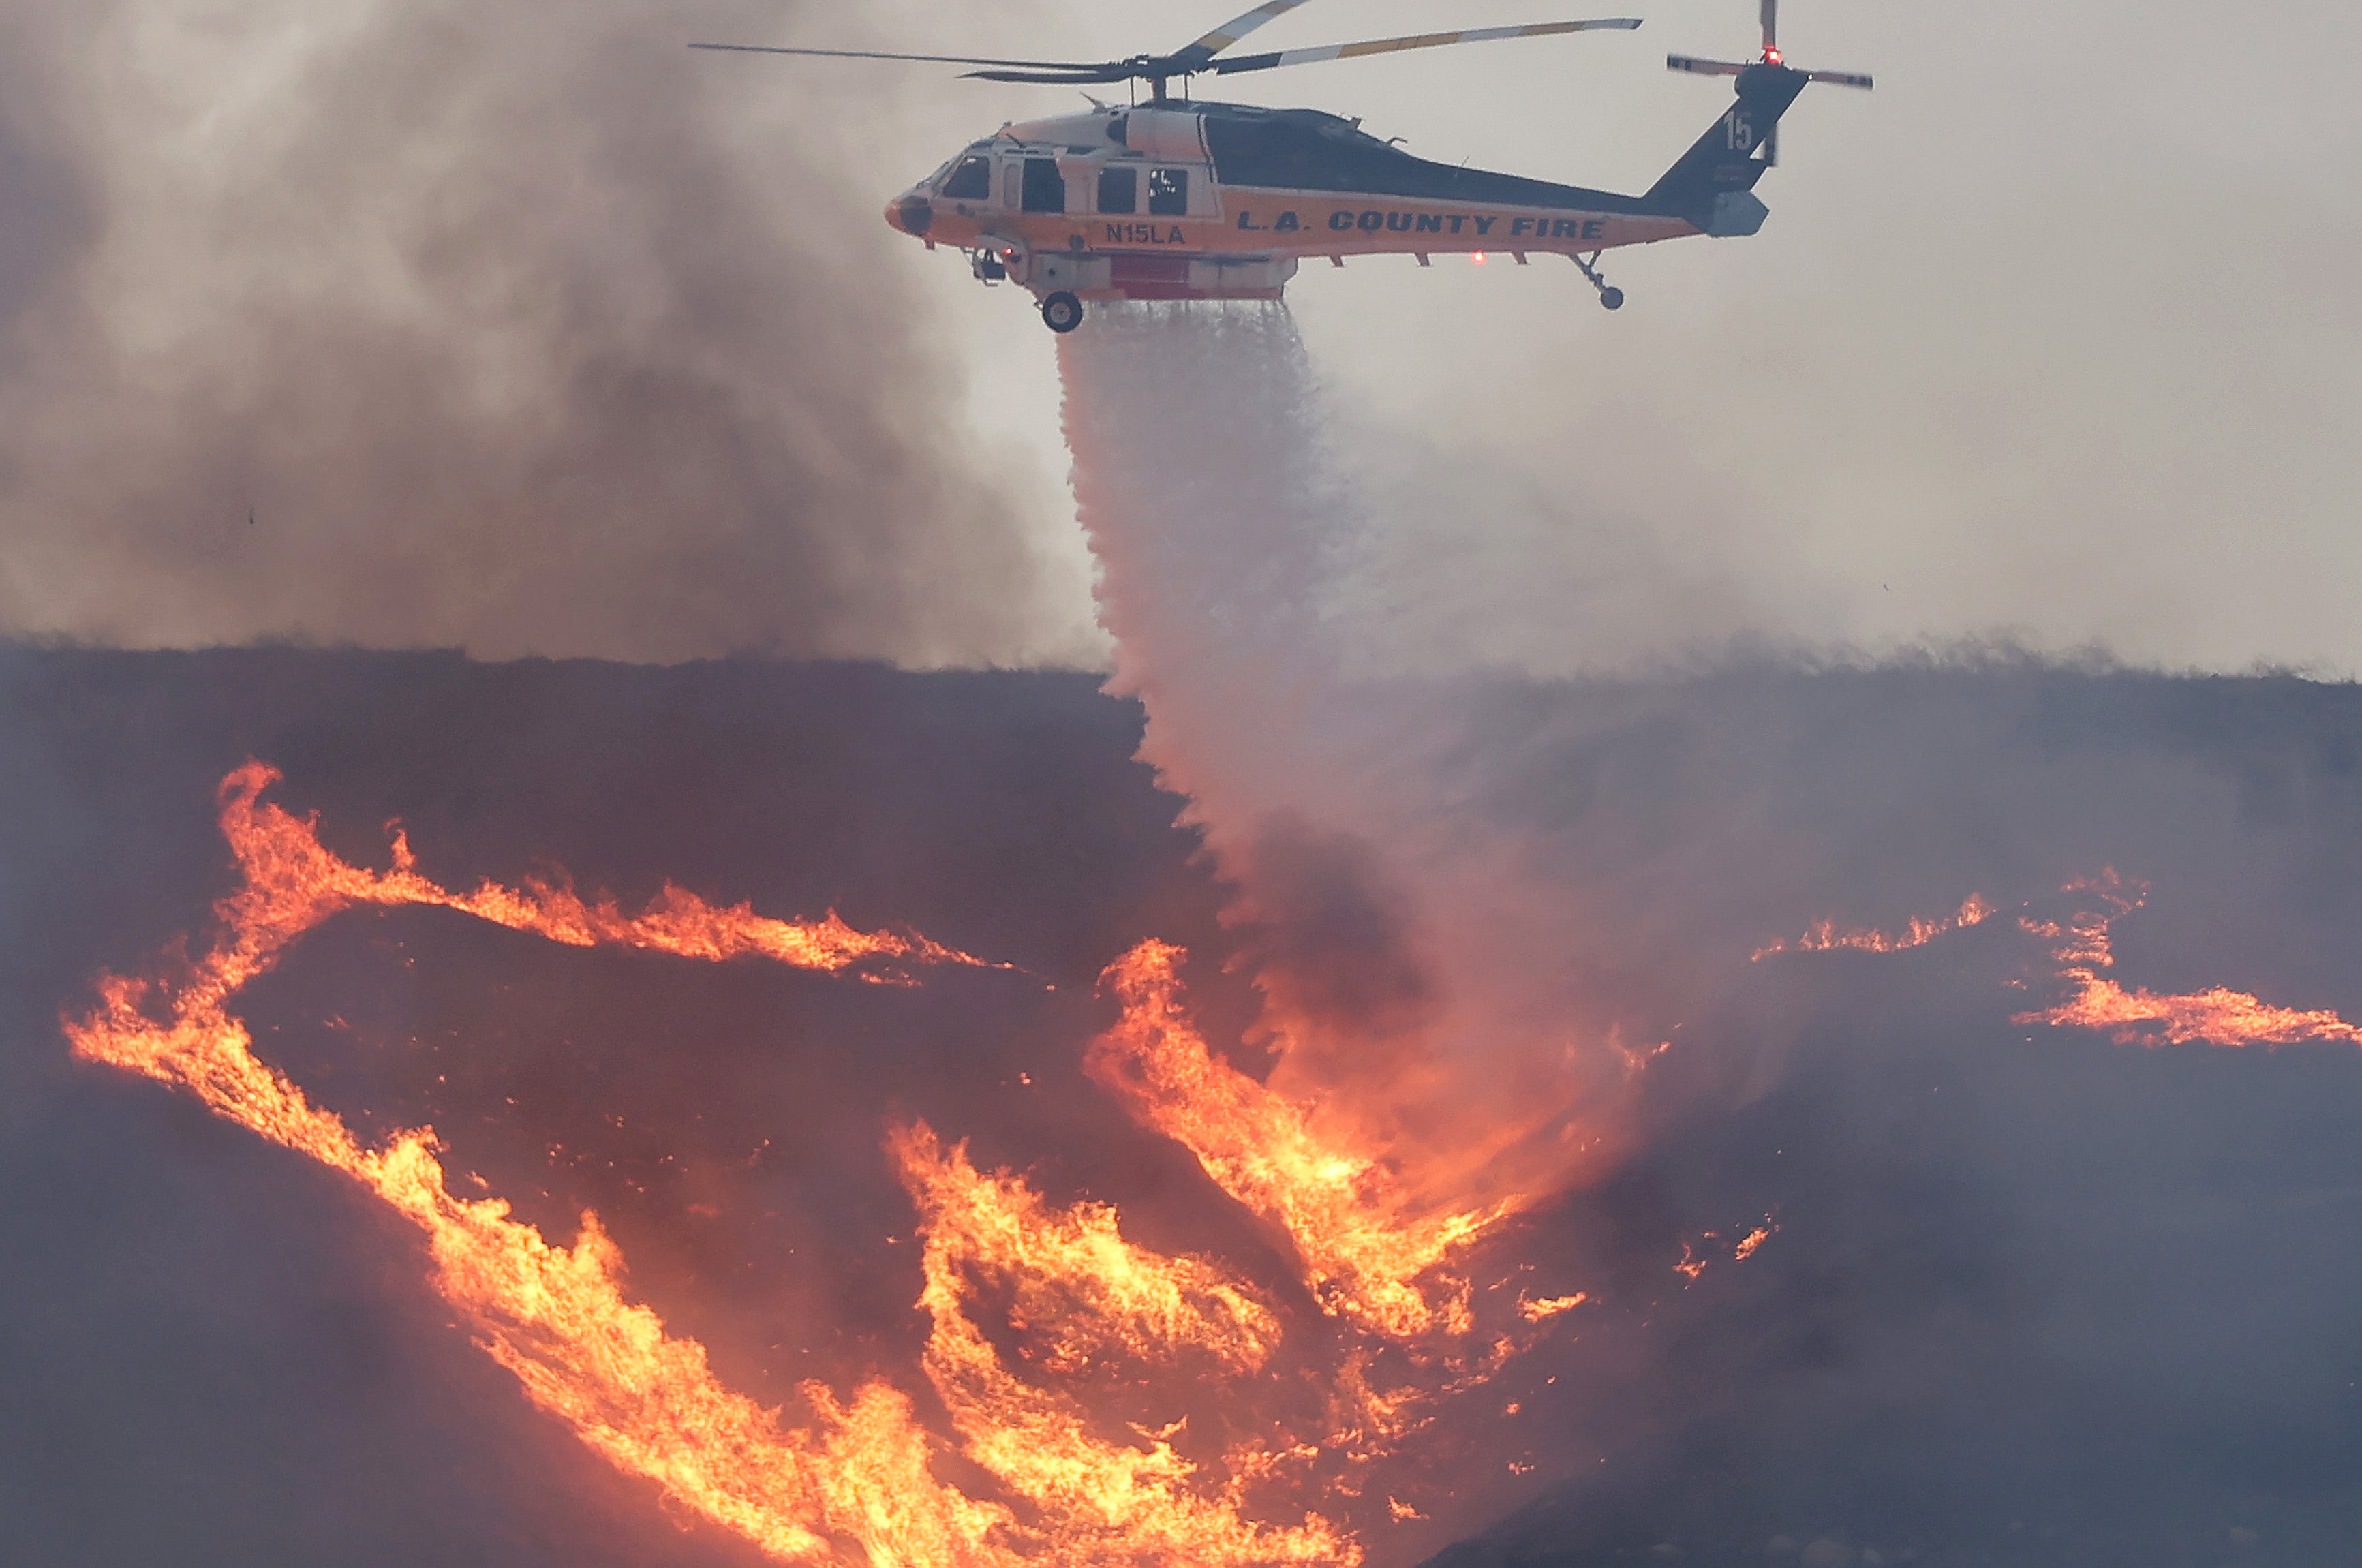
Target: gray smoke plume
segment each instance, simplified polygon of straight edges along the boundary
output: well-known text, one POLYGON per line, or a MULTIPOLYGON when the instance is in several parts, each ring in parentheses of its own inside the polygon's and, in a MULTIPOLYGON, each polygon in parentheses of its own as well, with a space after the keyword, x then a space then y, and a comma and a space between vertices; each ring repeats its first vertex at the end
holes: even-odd
MULTIPOLYGON (((670 660, 744 647, 967 663, 1032 657, 1043 614, 1024 528, 955 433, 961 376, 926 348, 927 315, 879 215, 878 136, 914 77, 746 73, 746 61, 688 51, 688 39, 772 39, 796 14, 737 0, 693 8, 611 0, 582 6, 278 1, 195 9, 148 0, 32 1, 0 21, 0 633, 168 646, 262 636, 670 660)), ((832 17, 832 39, 857 41, 858 19, 832 17)))

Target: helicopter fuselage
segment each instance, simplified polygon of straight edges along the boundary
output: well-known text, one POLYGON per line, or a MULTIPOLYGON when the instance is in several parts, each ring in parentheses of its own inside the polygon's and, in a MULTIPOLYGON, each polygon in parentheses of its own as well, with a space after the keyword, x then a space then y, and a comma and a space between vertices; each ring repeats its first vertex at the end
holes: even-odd
POLYGON ((1165 103, 1015 124, 972 146, 889 205, 887 222, 917 238, 969 251, 979 277, 1010 279, 1042 298, 1061 291, 1082 299, 1276 299, 1306 258, 1475 253, 1592 255, 1604 250, 1706 233, 1753 233, 1764 211, 1750 194, 1699 221, 1650 207, 1647 200, 1420 160, 1326 113, 1216 104, 1165 103))

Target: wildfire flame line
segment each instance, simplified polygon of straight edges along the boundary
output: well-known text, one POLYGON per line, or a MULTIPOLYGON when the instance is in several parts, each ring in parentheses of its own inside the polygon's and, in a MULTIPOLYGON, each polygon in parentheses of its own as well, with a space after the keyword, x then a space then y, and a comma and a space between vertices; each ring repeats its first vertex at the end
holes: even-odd
POLYGON ((1051 1518, 1061 1560, 1184 1562, 1219 1568, 1266 1563, 1352 1565, 1360 1550, 1315 1514, 1286 1529, 1244 1521, 1241 1495, 1253 1467, 1238 1466, 1229 1483, 1209 1497, 1188 1489, 1197 1467, 1174 1451, 1167 1433, 1143 1434, 1145 1448, 1100 1440, 1073 1400, 1014 1377, 967 1311, 971 1277, 1054 1248, 1083 1266, 1069 1281, 1085 1281, 1101 1298, 1085 1309, 1098 1322, 1088 1334, 1130 1327, 1142 1353, 1192 1340, 1221 1353, 1261 1354, 1275 1324, 1261 1308, 1195 1260, 1153 1257, 1112 1239, 1114 1214, 1095 1204, 1048 1217, 1037 1198, 1004 1174, 980 1177, 968 1163, 964 1144, 946 1152, 932 1130, 922 1123, 896 1132, 889 1144, 924 1220, 922 1305, 933 1320, 924 1365, 973 1458, 1051 1518))
POLYGON ((822 1558, 836 1541, 855 1544, 874 1567, 1016 1561, 989 1539, 1010 1525, 1006 1508, 971 1501, 928 1473, 933 1443, 898 1389, 872 1382, 842 1406, 823 1385, 804 1386, 817 1419, 811 1433, 784 1429, 777 1413, 719 1384, 698 1341, 668 1335, 656 1312, 624 1297, 622 1256, 590 1213, 573 1248, 553 1246, 496 1198, 468 1199, 451 1194, 430 1128, 396 1133, 381 1149, 365 1148, 343 1121, 253 1055, 251 1034, 226 1004, 301 935, 337 912, 362 902, 443 903, 562 941, 658 945, 697 956, 751 950, 813 967, 840 968, 873 952, 915 956, 934 945, 887 937, 877 945, 833 920, 808 942, 781 936, 787 923, 703 907, 719 928, 706 939, 684 922, 692 900, 672 900, 655 926, 490 887, 458 900, 416 876, 401 844, 390 876, 353 868, 320 847, 315 825, 257 801, 277 774, 252 763, 224 780, 221 822, 247 878, 215 911, 224 931, 209 953, 172 983, 103 976, 97 1010, 64 1025, 75 1055, 186 1089, 220 1116, 359 1181, 425 1233, 438 1294, 466 1316, 480 1345, 521 1381, 529 1397, 619 1468, 652 1480, 682 1504, 782 1558, 822 1558))
POLYGON ((1322 1300, 1372 1331, 1404 1341, 1437 1331, 1464 1334, 1470 1328, 1467 1283, 1436 1273, 1455 1253, 1523 1203, 1516 1195, 1485 1209, 1428 1216, 1407 1214, 1393 1175, 1381 1164, 1320 1134, 1307 1110, 1214 1056, 1181 1006, 1177 947, 1149 940, 1108 968, 1101 982, 1122 1001, 1121 1022, 1091 1044, 1085 1069, 1142 1122, 1188 1148, 1215 1183, 1238 1202, 1277 1223, 1290 1238, 1322 1300))
POLYGON ((1795 942, 1777 941, 1754 952, 1752 962, 1786 952, 1824 952, 1842 950, 1890 953, 1919 948, 1956 931, 1976 926, 1999 912, 1998 908, 1973 892, 1952 916, 1934 918, 1914 917, 1902 932, 1890 933, 1871 928, 1840 931, 1834 920, 1818 922, 1795 942))
POLYGON ((969 1162, 965 1143, 946 1150, 932 1129, 921 1122, 893 1132, 888 1144, 920 1216, 928 1246, 957 1258, 973 1277, 988 1279, 1010 1291, 1014 1319, 1043 1342, 1044 1363, 1052 1371, 1076 1370, 1098 1357, 1116 1353, 1138 1360, 1160 1360, 1187 1348, 1205 1351, 1230 1372, 1251 1373, 1263 1366, 1280 1342, 1280 1324, 1271 1309, 1241 1284, 1200 1258, 1163 1256, 1133 1246, 1122 1238, 1115 1209, 1088 1201, 1054 1211, 1021 1180, 1005 1172, 981 1174, 969 1162))
POLYGON ((259 954, 273 952, 337 912, 360 904, 438 906, 570 946, 624 945, 709 962, 754 955, 799 967, 836 973, 866 959, 983 966, 985 961, 920 936, 857 931, 832 911, 819 922, 793 922, 757 915, 747 903, 723 910, 670 883, 640 915, 625 915, 613 900, 587 902, 568 886, 529 883, 520 890, 486 880, 471 892, 454 894, 419 873, 404 831, 392 834, 391 871, 378 872, 347 863, 321 845, 315 817, 302 821, 259 797, 281 776, 265 764, 251 761, 226 777, 220 790, 221 826, 244 876, 244 883, 217 913, 228 930, 259 954))
POLYGON ((1360 1562, 1352 1537, 1311 1512, 1286 1528, 1246 1518, 1243 1490, 1307 1450, 1240 1447, 1225 1456, 1230 1475, 1209 1485, 1160 1432, 1109 1442, 1073 1401, 1015 1377, 967 1311, 973 1279, 1010 1285, 1020 1315, 1039 1319, 1055 1357, 1155 1356, 1195 1346, 1237 1373, 1257 1369, 1276 1346, 1279 1324, 1266 1305, 1202 1259, 1161 1257, 1123 1242, 1114 1209, 1090 1203, 1056 1210, 1008 1173, 982 1174, 922 1124, 897 1132, 889 1143, 920 1212, 930 1337, 923 1365, 971 1458, 1026 1507, 971 1496, 933 1474, 942 1445, 890 1383, 867 1381, 844 1401, 818 1381, 800 1386, 811 1419, 803 1430, 715 1378, 700 1342, 668 1333, 657 1312, 625 1297, 623 1256, 590 1212, 573 1247, 554 1246, 497 1198, 462 1198, 450 1192, 432 1129, 402 1132, 374 1149, 254 1053, 251 1034, 227 1004, 307 931, 361 903, 440 904, 574 944, 632 944, 708 960, 748 952, 829 970, 871 956, 975 963, 922 938, 872 937, 831 922, 800 927, 670 893, 652 913, 634 918, 544 889, 519 894, 492 885, 456 897, 420 877, 399 837, 391 874, 352 867, 321 847, 315 826, 258 799, 278 776, 253 763, 224 780, 221 822, 247 878, 215 911, 222 928, 206 955, 168 981, 101 977, 97 1010, 63 1024, 76 1055, 182 1088, 222 1117, 358 1181, 419 1228, 427 1242, 434 1286, 535 1403, 620 1469, 652 1481, 685 1507, 785 1560, 860 1560, 874 1568, 1009 1568, 1045 1561, 1144 1568, 1178 1560, 1220 1568, 1360 1562))
POLYGON ((2125 880, 2110 868, 2095 878, 2069 883, 2062 892, 2094 896, 2102 908, 2080 911, 2064 923, 2021 918, 2023 928, 2049 943, 2062 979, 2075 987, 2074 994, 2055 1007, 2014 1015, 2014 1023, 2087 1028, 2106 1032, 2119 1044, 2156 1047, 2171 1044, 2206 1043, 2233 1047, 2288 1045, 2310 1041, 2362 1045, 2362 1029, 2328 1010, 2301 1010, 2268 1004, 2256 996, 2217 986, 2194 993, 2159 994, 2145 988, 2128 989, 2099 971, 2113 967, 2112 922, 2147 901, 2147 885, 2125 880))
MULTIPOLYGON (((2073 988, 2071 996, 2053 1007, 2013 1014, 2015 1024, 2085 1028, 2106 1032, 2119 1044, 2149 1046, 2203 1043, 2230 1047, 2277 1046, 2316 1041, 2362 1045, 2362 1029, 2333 1010, 2283 1009, 2252 995, 2218 986, 2192 993, 2158 993, 2144 988, 2129 989, 2102 972, 2114 966, 2113 922, 2145 904, 2149 887, 2108 868, 2096 877, 2070 881, 2060 890, 2083 905, 2055 920, 2025 911, 2018 916, 2019 927, 2047 945, 2059 980, 2073 988)), ((1973 894, 1954 916, 1937 919, 1915 918, 1901 934, 1867 931, 1839 933, 1832 921, 1817 923, 1796 945, 1776 942, 1753 955, 1759 960, 1777 953, 1849 948, 1884 953, 1920 947, 1957 930, 1981 923, 2000 911, 1973 894)))

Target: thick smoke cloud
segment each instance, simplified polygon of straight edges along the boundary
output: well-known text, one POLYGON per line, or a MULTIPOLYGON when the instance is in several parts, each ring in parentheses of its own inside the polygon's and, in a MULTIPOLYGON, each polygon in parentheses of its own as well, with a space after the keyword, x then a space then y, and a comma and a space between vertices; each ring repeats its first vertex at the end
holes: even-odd
POLYGON ((960 432, 961 371, 927 344, 928 311, 879 213, 884 166, 918 162, 890 135, 907 76, 750 75, 744 61, 685 50, 688 38, 768 39, 797 19, 771 6, 399 6, 374 0, 196 6, 108 0, 12 7, 0 60, 0 631, 146 646, 286 638, 670 660, 739 648, 966 663, 1054 656, 1027 529, 960 432))

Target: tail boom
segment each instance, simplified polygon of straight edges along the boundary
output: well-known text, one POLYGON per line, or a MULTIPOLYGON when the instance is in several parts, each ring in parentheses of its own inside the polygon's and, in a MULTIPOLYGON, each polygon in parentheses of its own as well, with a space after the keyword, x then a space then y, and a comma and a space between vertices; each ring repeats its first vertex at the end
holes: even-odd
POLYGON ((1813 78, 1811 73, 1768 62, 1726 67, 1716 62, 1683 61, 1676 69, 1736 77, 1736 98, 1729 108, 1640 200, 1649 210, 1681 217, 1709 236, 1750 235, 1760 228, 1768 211, 1751 192, 1770 165, 1768 155, 1778 122, 1813 78))

